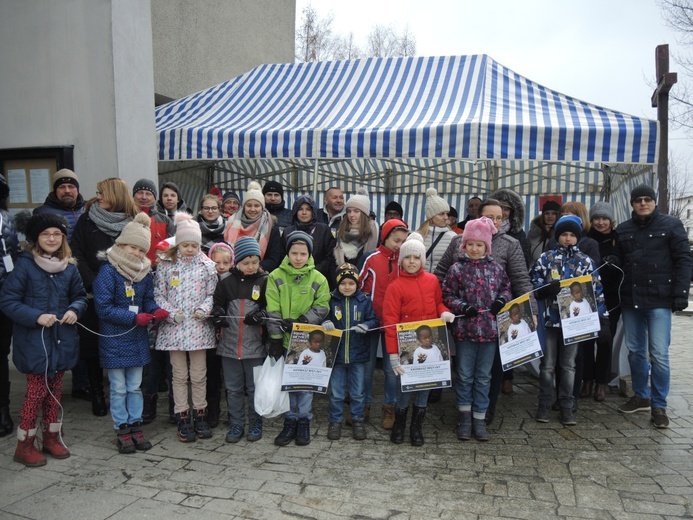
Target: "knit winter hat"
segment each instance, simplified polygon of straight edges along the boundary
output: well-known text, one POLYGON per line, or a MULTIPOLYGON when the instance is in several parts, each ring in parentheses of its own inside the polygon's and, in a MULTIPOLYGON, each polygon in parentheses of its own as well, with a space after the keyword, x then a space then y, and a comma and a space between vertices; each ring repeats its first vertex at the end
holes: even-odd
POLYGON ((656 201, 656 194, 653 188, 645 184, 640 184, 634 188, 631 192, 630 201, 632 205, 635 200, 640 197, 650 197, 656 201))
POLYGON ((450 207, 448 214, 449 217, 457 219, 459 216, 458 212, 454 207, 450 207))
POLYGON ((18 231, 24 233, 28 241, 32 243, 37 243, 39 234, 49 228, 57 228, 65 235, 67 235, 69 225, 66 219, 59 215, 51 213, 44 213, 33 215, 28 211, 23 211, 15 216, 14 221, 18 231))
POLYGON ((589 215, 590 221, 596 218, 608 218, 613 225, 614 219, 614 214, 613 209, 609 203, 604 201, 598 201, 591 206, 589 211, 589 215))
POLYGON ((542 213, 546 212, 547 211, 553 211, 557 213, 560 213, 560 206, 557 202, 552 200, 547 200, 542 207, 542 213))
POLYGON ((337 269, 336 276, 336 281, 338 286, 343 279, 350 279, 358 284, 358 272, 357 268, 353 265, 349 263, 344 263, 337 269))
POLYGON ((399 252, 399 264, 408 256, 415 256, 419 258, 423 261, 425 260, 426 250, 422 236, 418 232, 413 232, 401 246, 399 252))
POLYGON ((303 242, 307 245, 310 256, 313 254, 313 240, 311 235, 302 231, 292 231, 288 236, 286 240, 286 248, 287 254, 295 242, 303 242))
POLYGON ((397 212, 400 216, 400 218, 402 218, 404 214, 404 212, 403 208, 400 204, 395 201, 391 201, 386 205, 385 210, 385 214, 386 214, 391 211, 393 211, 397 212))
POLYGON ((73 171, 69 169, 63 168, 55 173, 52 178, 53 186, 53 191, 55 191, 60 185, 65 184, 73 184, 79 191, 79 181, 76 175, 73 171))
POLYGON ((426 219, 429 220, 434 216, 440 213, 449 211, 451 206, 443 199, 439 197, 435 188, 428 188, 426 191, 426 202, 425 209, 426 219))
POLYGON ((228 243, 222 241, 214 244, 210 248, 208 252, 208 256, 211 260, 214 252, 218 250, 228 251, 230 254, 230 260, 232 265, 235 263, 234 250, 228 243))
POLYGON ((252 237, 245 236, 239 238, 236 242, 234 247, 235 257, 235 263, 237 264, 246 258, 253 256, 257 256, 261 259, 261 252, 260 247, 256 239, 252 237))
POLYGON ((497 233, 497 229, 492 220, 483 216, 476 219, 468 221, 465 225, 463 233, 462 246, 462 250, 465 251, 468 240, 476 240, 484 242, 486 246, 486 255, 492 255, 492 238, 495 233, 497 233))
POLYGON ((251 181, 248 185, 247 190, 243 197, 243 203, 246 203, 250 200, 254 200, 260 202, 264 210, 265 204, 264 194, 262 193, 260 185, 255 181, 251 181))
POLYGON ((371 209, 371 205, 368 192, 365 187, 359 187, 357 191, 356 195, 351 196, 346 203, 346 208, 350 208, 350 207, 358 209, 363 212, 367 216, 369 216, 371 209))
POLYGON ((262 194, 264 195, 270 192, 275 193, 279 193, 283 199, 284 194, 284 190, 283 186, 279 183, 275 181, 267 181, 262 188, 262 194))
POLYGON ((554 236, 557 241, 561 235, 566 232, 571 232, 579 239, 582 235, 582 221, 579 217, 572 215, 564 215, 555 224, 554 236))
POLYGON ((408 228, 407 224, 403 221, 398 219, 390 219, 385 222, 382 226, 381 231, 381 243, 385 244, 384 243, 393 231, 398 230, 402 230, 408 232, 408 228))
POLYGON ((198 222, 194 220, 192 216, 185 212, 176 212, 174 216, 174 221, 176 228, 175 238, 176 240, 176 246, 184 242, 194 242, 201 245, 201 231, 198 222))
POLYGON ((115 243, 121 245, 133 245, 147 252, 149 251, 151 242, 150 217, 142 211, 136 215, 134 219, 123 228, 120 235, 116 238, 115 243))
POLYGON ((157 187, 151 180, 144 178, 140 179, 134 184, 132 192, 133 196, 139 191, 144 190, 151 192, 154 195, 155 199, 158 195, 157 187))
POLYGON ((238 195, 234 192, 232 191, 228 191, 224 193, 222 202, 222 206, 226 201, 230 200, 234 200, 240 204, 240 199, 238 195))

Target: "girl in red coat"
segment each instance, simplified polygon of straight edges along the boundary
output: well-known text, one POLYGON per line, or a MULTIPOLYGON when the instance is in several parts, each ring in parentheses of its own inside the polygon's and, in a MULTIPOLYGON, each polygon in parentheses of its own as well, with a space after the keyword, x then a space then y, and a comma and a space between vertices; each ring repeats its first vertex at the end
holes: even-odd
MULTIPOLYGON (((383 324, 386 328, 386 346, 393 372, 399 376, 405 374, 400 362, 395 324, 441 318, 445 323, 451 323, 455 317, 443 303, 442 292, 439 282, 435 276, 422 270, 426 252, 422 236, 413 232, 400 248, 399 260, 401 268, 400 277, 389 285, 386 292, 383 307, 383 324)), ((399 383, 397 389, 398 398, 394 426, 391 433, 391 442, 398 444, 403 443, 410 394, 414 396, 415 401, 410 428, 410 438, 412 446, 421 446, 425 443, 421 428, 425 416, 429 390, 403 393, 399 383)))

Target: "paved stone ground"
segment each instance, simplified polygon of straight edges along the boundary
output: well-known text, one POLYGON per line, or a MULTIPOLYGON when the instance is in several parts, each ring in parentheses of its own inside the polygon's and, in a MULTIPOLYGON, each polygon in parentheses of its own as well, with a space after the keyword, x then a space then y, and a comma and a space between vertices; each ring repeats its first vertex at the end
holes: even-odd
MULTIPOLYGON (((368 429, 368 441, 352 441, 348 427, 341 441, 326 440, 326 398, 316 397, 312 444, 307 447, 276 448, 271 441, 281 428, 281 421, 266 422, 265 438, 255 443, 224 444, 224 427, 217 428, 212 439, 184 445, 176 440, 174 428, 161 416, 147 430, 155 447, 146 453, 118 455, 110 419, 91 416, 89 403, 63 397, 65 440, 73 455, 62 461, 50 459, 46 467, 30 469, 12 461, 16 440, 11 436, 0 439, 0 519, 123 519, 191 517, 196 519, 237 518, 268 519, 379 519, 552 518, 643 519, 691 518, 693 514, 693 316, 675 315, 671 353, 673 374, 670 402, 671 430, 657 430, 649 423, 649 414, 620 415, 615 408, 624 400, 613 392, 604 403, 581 399, 575 427, 563 428, 555 415, 548 424, 539 424, 531 417, 536 408, 537 381, 524 372, 517 375, 514 395, 501 397, 497 418, 488 443, 458 441, 452 431, 456 417, 453 398, 449 390, 441 402, 430 407, 425 427, 426 445, 421 448, 390 444, 388 433, 379 428, 379 409, 368 429)), ((23 376, 14 371, 12 411, 16 417, 24 389, 23 376)))

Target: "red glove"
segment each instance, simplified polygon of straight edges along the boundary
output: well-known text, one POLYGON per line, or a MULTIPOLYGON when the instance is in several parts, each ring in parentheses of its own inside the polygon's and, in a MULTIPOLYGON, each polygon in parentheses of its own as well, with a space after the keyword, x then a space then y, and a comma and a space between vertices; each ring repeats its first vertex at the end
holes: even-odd
POLYGON ((159 308, 160 309, 155 310, 153 314, 154 319, 156 323, 159 323, 165 320, 169 317, 169 312, 163 309, 159 308))
POLYGON ((135 323, 139 326, 145 327, 149 324, 151 323, 154 318, 155 317, 151 314, 147 313, 140 313, 136 315, 135 319, 135 323))

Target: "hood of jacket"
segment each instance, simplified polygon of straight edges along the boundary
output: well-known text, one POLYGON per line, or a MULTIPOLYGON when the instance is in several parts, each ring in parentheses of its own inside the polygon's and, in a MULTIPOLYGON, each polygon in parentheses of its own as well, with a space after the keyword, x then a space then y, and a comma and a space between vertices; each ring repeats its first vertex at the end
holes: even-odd
POLYGON ((493 198, 511 205, 512 211, 510 221, 510 231, 516 233, 522 230, 524 226, 525 214, 525 205, 520 195, 511 189, 504 188, 495 191, 489 195, 489 198, 493 198))
POLYGON ((312 225, 317 222, 317 213, 315 203, 311 197, 306 195, 301 196, 297 197, 293 204, 292 209, 292 221, 296 226, 298 228, 304 228, 312 225), (312 213, 312 217, 310 222, 306 224, 300 223, 298 220, 297 214, 302 204, 307 203, 311 207, 312 213))

